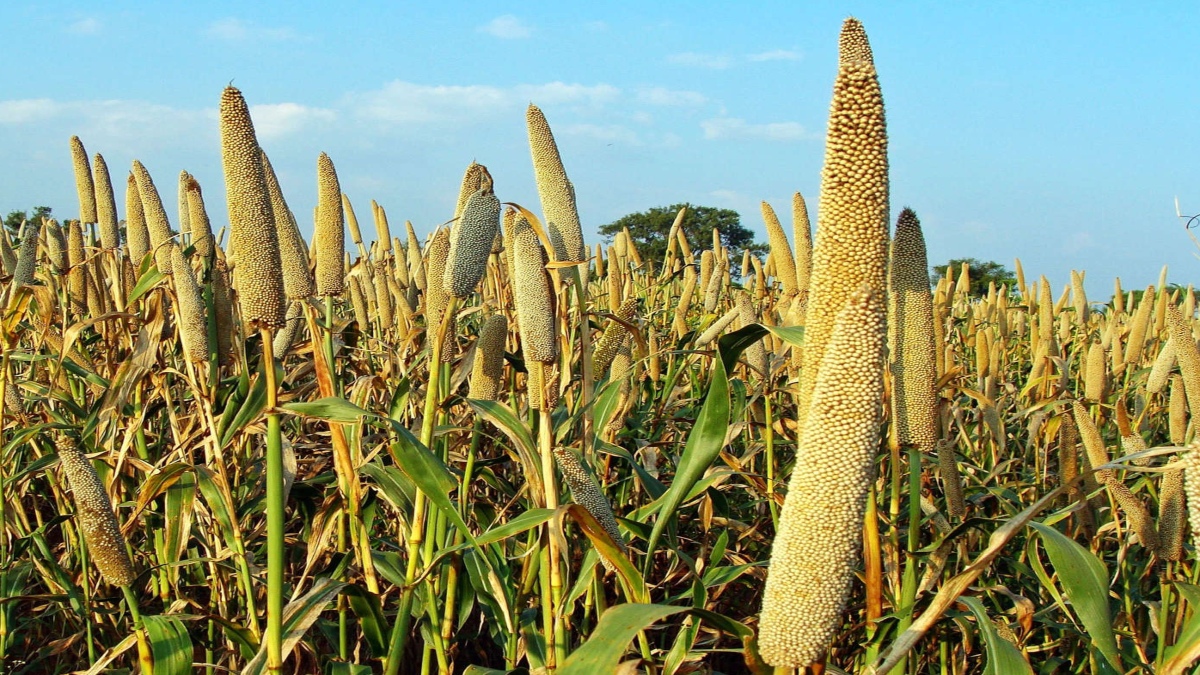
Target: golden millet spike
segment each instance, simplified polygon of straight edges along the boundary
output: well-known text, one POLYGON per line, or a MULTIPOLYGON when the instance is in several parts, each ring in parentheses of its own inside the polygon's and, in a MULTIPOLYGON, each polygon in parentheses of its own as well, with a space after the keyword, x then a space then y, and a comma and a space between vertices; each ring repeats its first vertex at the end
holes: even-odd
POLYGON ((250 328, 281 328, 286 321, 281 256, 270 199, 266 187, 262 159, 247 105, 240 91, 228 86, 222 93, 219 111, 223 166, 230 223, 230 245, 236 257, 234 273, 242 319, 250 328))
POLYGON ((485 322, 478 337, 469 387, 469 398, 483 400, 496 400, 502 388, 505 343, 507 335, 507 320, 503 314, 492 314, 485 322))
POLYGON ((92 166, 98 228, 101 245, 104 249, 112 250, 119 247, 120 237, 114 191, 107 165, 103 157, 98 153, 93 156, 92 166))
POLYGON ((1182 377, 1190 414, 1194 417, 1200 409, 1200 352, 1192 335, 1191 318, 1184 318, 1174 304, 1168 304, 1166 312, 1168 325, 1176 357, 1182 377))
POLYGON ((215 256, 215 243, 200 184, 193 176, 186 185, 189 218, 192 228, 192 243, 198 256, 204 260, 213 260, 215 256))
POLYGON ((192 231, 190 215, 190 209, 188 205, 187 190, 188 183, 194 178, 186 171, 181 171, 179 178, 177 201, 177 207, 182 241, 191 242, 192 231))
POLYGON ((73 136, 69 139, 80 209, 80 220, 84 223, 97 223, 97 208, 95 190, 91 168, 88 161, 88 156, 84 147, 78 136, 73 136))
POLYGON ((316 294, 321 297, 338 296, 343 294, 345 273, 344 262, 345 245, 344 240, 344 214, 339 180, 333 163, 326 153, 321 153, 318 158, 317 167, 318 199, 318 215, 315 228, 314 245, 316 277, 316 294))
POLYGON ((208 328, 204 300, 191 266, 183 255, 182 249, 179 245, 173 244, 169 246, 172 259, 172 276, 174 280, 177 303, 177 323, 184 352, 188 359, 195 363, 205 363, 209 360, 208 328))
POLYGON ((263 151, 262 156, 263 175, 270 200, 276 234, 279 247, 284 292, 289 300, 306 299, 314 294, 314 283, 309 269, 308 250, 294 217, 285 199, 275 173, 267 155, 263 151))
MULTIPOLYGON (((587 260, 587 253, 577 208, 574 188, 567 176, 555 140, 545 116, 537 106, 530 104, 527 110, 527 126, 536 183, 544 217, 547 222, 548 234, 555 249, 555 258, 560 261, 582 262, 587 260)), ((565 269, 568 275, 578 274, 578 266, 565 269)))
POLYGON ((138 160, 134 160, 132 169, 140 197, 150 240, 158 269, 165 274, 171 274, 171 257, 167 243, 173 240, 175 234, 172 230, 160 196, 148 171, 138 160))
POLYGON ((126 239, 130 258, 136 270, 151 249, 149 232, 146 224, 143 206, 135 177, 131 171, 127 179, 126 200, 126 239))
POLYGON ((839 38, 839 64, 843 66, 856 61, 864 61, 873 64, 873 54, 865 31, 860 21, 852 16, 844 21, 839 38))
POLYGON ((13 276, 12 284, 14 288, 31 285, 34 280, 37 262, 40 235, 40 224, 34 220, 27 220, 22 225, 19 250, 13 276))
POLYGON ((933 304, 929 283, 926 248, 919 220, 911 209, 905 208, 899 216, 891 249, 889 301, 889 354, 893 379, 892 414, 899 443, 916 446, 923 453, 933 453, 938 437, 938 395, 935 389, 937 378, 933 304))
POLYGON ((800 668, 819 659, 837 630, 858 562, 865 502, 880 434, 886 333, 883 295, 867 287, 850 296, 837 317, 825 347, 815 390, 797 447, 796 459, 771 554, 759 627, 759 647, 764 661, 776 667, 800 668))
POLYGON ((57 449, 60 463, 71 487, 77 520, 89 550, 91 558, 104 579, 115 586, 130 586, 136 579, 136 574, 109 497, 90 460, 78 449, 74 440, 65 436, 60 439, 57 449))
POLYGON ((554 295, 546 269, 547 257, 537 236, 528 221, 519 216, 514 226, 513 239, 514 295, 523 354, 526 361, 549 363, 555 360, 557 353, 554 295))
MULTIPOLYGON (((601 526, 623 552, 629 551, 621 534, 609 501, 605 495, 598 480, 586 466, 578 452, 567 447, 557 447, 553 451, 556 462, 570 490, 572 499, 576 503, 584 507, 601 526)), ((601 560, 607 569, 613 569, 611 563, 602 557, 601 560)))
MULTIPOLYGON (((819 367, 837 315, 846 304, 848 298, 864 284, 881 296, 885 293, 889 216, 889 189, 886 128, 883 99, 874 65, 868 59, 841 63, 834 87, 829 119, 808 305, 806 312, 806 334, 798 404, 800 420, 806 419, 806 411, 813 394, 819 367)), ((857 21, 847 20, 847 30, 858 30, 857 21)))
POLYGON ((68 274, 68 292, 75 311, 81 313, 87 310, 87 271, 85 267, 85 257, 83 236, 81 224, 78 220, 72 220, 67 225, 67 249, 69 269, 68 274))
POLYGON ((796 266, 792 251, 782 226, 771 205, 764 200, 761 204, 761 212, 766 227, 772 259, 775 264, 776 273, 782 285, 784 296, 795 296, 798 292, 796 266))
POLYGON ((812 260, 812 243, 811 226, 806 203, 800 191, 793 194, 793 235, 795 264, 797 276, 797 289, 802 301, 806 304, 810 281, 812 260))
POLYGON ((483 165, 475 165, 481 187, 468 197, 458 220, 451 231, 447 265, 441 280, 446 291, 458 298, 466 298, 472 294, 485 274, 493 243, 500 226, 501 206, 493 191, 491 179, 483 165))

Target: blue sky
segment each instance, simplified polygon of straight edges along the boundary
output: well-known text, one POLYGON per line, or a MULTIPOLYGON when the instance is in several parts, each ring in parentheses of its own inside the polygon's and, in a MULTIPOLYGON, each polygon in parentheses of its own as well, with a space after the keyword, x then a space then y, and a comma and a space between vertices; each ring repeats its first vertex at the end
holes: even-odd
POLYGON ((474 159, 490 167, 500 199, 538 208, 524 129, 524 108, 531 100, 546 112, 576 189, 586 233, 629 212, 680 202, 732 208, 765 240, 758 204, 764 198, 786 215, 792 191, 802 191, 815 214, 839 23, 851 13, 863 21, 873 46, 888 109, 893 213, 911 205, 922 219, 932 263, 966 255, 1008 264, 1020 256, 1029 277, 1044 274, 1060 288, 1072 269, 1086 269, 1089 295, 1105 300, 1117 275, 1127 290, 1155 282, 1162 264, 1170 265, 1172 281, 1186 284, 1197 278, 1197 249, 1175 216, 1175 197, 1185 213, 1200 213, 1200 51, 1194 45, 1200 5, 1088 3, 795 3, 613 2, 585 8, 571 3, 345 3, 336 9, 310 2, 86 3, 8 1, 0 9, 8 37, 0 75, 0 212, 46 204, 66 218, 78 211, 67 139, 73 134, 107 159, 123 203, 122 177, 135 157, 147 165, 169 202, 181 169, 199 178, 216 224, 225 219, 215 108, 222 88, 232 80, 249 100, 259 133, 303 230, 311 232, 317 154, 328 152, 368 232, 369 199, 382 203, 394 224, 410 219, 421 233, 451 217, 463 169, 474 159))

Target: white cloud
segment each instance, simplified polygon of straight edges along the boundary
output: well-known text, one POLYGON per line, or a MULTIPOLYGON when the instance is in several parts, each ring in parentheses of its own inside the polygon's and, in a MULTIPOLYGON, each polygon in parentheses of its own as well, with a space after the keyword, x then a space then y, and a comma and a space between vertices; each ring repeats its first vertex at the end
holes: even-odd
POLYGON ((477 30, 501 39, 522 39, 530 37, 533 31, 532 27, 526 24, 513 15, 502 15, 481 26, 477 30))
POLYGON ((229 17, 212 22, 205 28, 204 33, 208 38, 232 42, 257 41, 261 40, 272 41, 280 41, 293 40, 299 37, 293 29, 286 27, 268 27, 258 26, 234 17, 229 17))
POLYGON ((19 125, 48 118, 56 114, 60 108, 59 104, 50 99, 29 99, 0 101, 0 124, 9 125, 19 125))
POLYGON ((620 99, 620 90, 608 84, 588 85, 557 82, 535 85, 521 85, 505 88, 488 85, 425 85, 398 80, 388 83, 379 89, 347 96, 346 107, 362 118, 398 125, 422 124, 427 125, 454 126, 477 121, 522 108, 531 102, 541 105, 564 105, 573 104, 586 107, 597 107, 620 99))
POLYGON ((274 104, 263 104, 251 106, 250 110, 256 133, 260 139, 274 139, 300 131, 310 126, 326 124, 336 119, 336 113, 330 109, 310 107, 290 102, 274 104))
POLYGON ((740 118, 726 117, 720 117, 702 121, 701 126, 704 131, 704 138, 710 140, 759 140, 792 141, 808 140, 814 138, 801 124, 793 122, 782 122, 758 124, 751 124, 740 118))
POLYGON ((708 100, 704 95, 693 91, 668 89, 663 87, 648 87, 640 89, 637 93, 637 101, 648 105, 663 106, 698 106, 703 104, 708 100))
POLYGON ((802 58, 802 54, 798 51, 777 49, 759 53, 747 55, 746 60, 752 62, 778 61, 782 60, 791 61, 797 61, 802 58))
POLYGON ((692 52, 685 52, 669 55, 667 58, 668 63, 675 65, 721 70, 729 68, 732 64, 732 59, 724 55, 715 55, 692 52))
POLYGON ((103 24, 97 19, 93 17, 88 17, 73 22, 66 27, 67 32, 78 35, 95 35, 100 33, 103 24))
POLYGON ((626 145, 643 145, 636 132, 621 125, 603 125, 584 123, 563 125, 562 133, 566 135, 580 136, 590 138, 610 144, 619 143, 626 145))

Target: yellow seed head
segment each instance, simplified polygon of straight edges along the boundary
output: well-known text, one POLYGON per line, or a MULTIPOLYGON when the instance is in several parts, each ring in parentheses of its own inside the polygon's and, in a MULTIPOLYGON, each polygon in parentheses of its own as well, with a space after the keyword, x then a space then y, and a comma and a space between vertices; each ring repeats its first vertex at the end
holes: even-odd
POLYGON ((171 274, 171 257, 167 242, 172 241, 175 234, 171 229, 163 203, 148 171, 139 161, 134 160, 132 170, 140 196, 151 246, 154 251, 155 260, 159 270, 165 274, 171 274))
POLYGON ((324 152, 318 157, 318 214, 315 230, 315 244, 317 295, 322 297, 339 296, 343 293, 345 272, 344 263, 344 212, 342 206, 340 184, 332 161, 324 152))
POLYGON ((940 440, 937 444, 937 454, 946 502, 948 512, 952 517, 962 519, 965 515, 965 505, 961 473, 959 472, 954 444, 948 441, 940 440))
MULTIPOLYGON (((868 60, 860 59, 840 64, 835 82, 828 126, 816 239, 814 247, 809 299, 805 317, 806 329, 798 408, 803 419, 813 394, 819 367, 837 315, 846 304, 848 297, 864 284, 882 296, 886 291, 889 189, 886 128, 882 95, 874 65, 868 60)), ((861 24, 849 19, 843 26, 843 33, 852 35, 861 30, 861 24)))
POLYGON ((462 215, 468 199, 484 185, 485 175, 487 184, 491 184, 491 178, 484 166, 472 161, 464 173, 454 213, 453 220, 458 221, 462 215))
POLYGON ((391 253, 392 239, 390 233, 390 225, 387 218, 386 212, 382 206, 372 200, 371 203, 374 224, 376 228, 379 248, 378 253, 381 259, 385 258, 391 253))
POLYGON ((926 247, 918 218, 912 210, 905 208, 899 217, 891 250, 889 301, 889 350, 894 387, 892 401, 894 422, 900 443, 914 445, 925 453, 933 452, 938 437, 937 424, 938 396, 935 390, 937 374, 933 324, 933 303, 929 283, 926 247))
POLYGON ((459 298, 466 298, 472 294, 485 274, 493 243, 500 226, 501 204, 493 193, 491 178, 484 166, 474 164, 478 169, 480 187, 466 199, 463 209, 450 234, 450 244, 446 268, 441 279, 445 290, 459 298))
POLYGON ((1178 561, 1182 559, 1186 517, 1184 486, 1184 469, 1175 469, 1163 472, 1160 490, 1158 521, 1159 557, 1171 561, 1178 561))
MULTIPOLYGON (((442 227, 435 232, 428 248, 428 259, 426 263, 428 278, 434 281, 427 284, 426 299, 426 311, 427 329, 435 333, 440 330, 443 314, 448 305, 450 296, 442 283, 449 258, 450 244, 450 232, 448 228, 442 227)), ((455 333, 453 323, 447 333, 447 339, 442 351, 442 358, 445 363, 453 358, 452 337, 455 333)))
MULTIPOLYGON (((386 262, 376 262, 373 278, 375 296, 380 322, 385 330, 394 324, 394 306, 388 284, 389 274, 386 262)), ((432 327, 436 323, 428 323, 432 327)))
POLYGON ((7 275, 11 274, 15 271, 17 264, 17 254, 9 240, 7 232, 0 231, 0 274, 7 275))
POLYGON ((270 200, 280 255, 284 292, 289 300, 297 300, 311 297, 314 292, 314 283, 309 269, 308 250, 294 217, 287 204, 268 156, 263 151, 262 156, 263 175, 270 200))
POLYGON ((192 243, 196 252, 202 259, 211 261, 215 256, 215 240, 211 228, 211 224, 207 214, 201 187, 197 180, 193 177, 188 182, 186 188, 189 216, 189 220, 192 227, 192 243))
MULTIPOLYGON (((602 377, 607 371, 617 353, 618 348, 629 334, 627 329, 617 321, 609 321, 595 347, 593 354, 593 368, 597 378, 602 377)), ((615 315, 627 323, 632 323, 635 317, 637 308, 637 298, 631 297, 622 301, 618 310, 615 315)))
POLYGON ((1107 384, 1107 360, 1103 346, 1099 343, 1092 343, 1087 351, 1085 373, 1085 389, 1084 398, 1090 401, 1102 401, 1105 396, 1105 391, 1107 384))
POLYGON ((71 487, 76 508, 76 517, 94 564, 108 583, 118 586, 129 586, 136 580, 136 574, 109 497, 91 462, 77 448, 73 439, 65 437, 59 442, 58 451, 60 463, 71 487))
POLYGON ((118 248, 120 239, 114 191, 107 165, 103 157, 98 153, 93 156, 92 164, 94 189, 96 202, 96 213, 100 239, 102 247, 110 250, 118 248))
POLYGON ((410 277, 415 287, 421 291, 425 291, 427 287, 426 277, 423 259, 421 252, 419 243, 412 224, 410 221, 406 221, 407 241, 407 258, 410 277))
POLYGON ((817 382, 797 449, 796 460, 772 549, 759 628, 759 644, 762 657, 770 666, 795 668, 812 663, 822 655, 838 626, 858 561, 865 501, 879 439, 883 393, 884 352, 886 333, 882 295, 866 288, 848 298, 846 306, 838 315, 825 348, 817 382))
POLYGON ((19 251, 13 274, 13 282, 14 288, 31 285, 33 283, 37 264, 39 242, 40 224, 31 220, 26 220, 22 225, 19 251))
POLYGON ((839 38, 839 64, 844 65, 857 61, 873 62, 873 53, 864 29, 860 21, 853 17, 848 17, 844 23, 839 38))
POLYGON ((1173 303, 1166 308, 1167 320, 1176 357, 1184 384, 1189 411, 1194 417, 1200 410, 1200 352, 1193 337, 1191 325, 1191 317, 1184 318, 1173 303))
POLYGON ((46 223, 45 234, 48 259, 56 274, 61 275, 65 274, 69 266, 66 241, 65 237, 57 220, 49 219, 46 223))
MULTIPOLYGON (((577 208, 574 188, 567 176, 554 138, 546 118, 540 109, 531 104, 527 110, 527 126, 536 182, 544 216, 552 244, 555 248, 555 257, 560 261, 583 262, 588 258, 577 208)), ((579 268, 568 268, 567 275, 577 274, 579 268)))
POLYGON ((185 355, 195 363, 203 363, 208 361, 209 353, 206 312, 202 293, 194 275, 192 268, 184 256, 180 246, 173 244, 169 246, 172 259, 172 276, 174 280, 177 303, 177 324, 185 355))
POLYGON ((798 277, 794 258, 785 233, 773 209, 769 203, 764 200, 761 204, 762 217, 766 226, 772 259, 774 261, 776 274, 780 280, 785 296, 795 296, 798 292, 797 279, 798 277))
POLYGON ((87 271, 85 267, 85 257, 83 235, 80 220, 71 220, 67 226, 67 252, 70 269, 68 273, 68 290, 71 301, 76 311, 81 313, 87 309, 87 271))
POLYGON ((556 313, 554 299, 549 277, 545 268, 547 257, 537 236, 528 221, 519 216, 513 228, 513 262, 514 272, 513 287, 523 354, 526 361, 549 363, 554 361, 557 355, 556 328, 555 321, 556 313))
POLYGON ((1169 426, 1171 443, 1177 446, 1184 446, 1187 424, 1187 405, 1182 378, 1174 375, 1171 379, 1169 399, 1169 426))
POLYGON ((1166 384, 1176 361, 1175 340, 1169 337, 1162 347, 1151 368, 1147 377, 1146 390, 1148 394, 1155 394, 1160 392, 1166 384))
POLYGON ((219 110, 223 165, 230 223, 230 245, 236 255, 235 278, 242 318, 251 328, 281 328, 286 321, 281 256, 270 198, 267 192, 261 153, 246 103, 240 91, 228 86, 222 93, 219 110))
POLYGON ((126 202, 126 236, 129 256, 134 266, 140 266, 151 247, 149 231, 146 224, 143 206, 134 175, 131 171, 127 179, 126 202))
MULTIPOLYGON (((1090 414, 1085 406, 1078 401, 1074 401, 1072 405, 1074 419, 1080 437, 1086 450, 1090 466, 1098 467, 1108 463, 1110 458, 1102 438, 1090 414)), ((1101 469, 1096 472, 1096 477, 1102 481, 1108 481, 1114 473, 1111 469, 1101 469)))
POLYGON ((177 206, 181 237, 184 237, 183 241, 190 241, 192 232, 190 216, 190 210, 188 205, 187 190, 188 183, 194 178, 186 171, 182 171, 179 176, 178 193, 178 202, 177 206))
POLYGON ((502 389, 502 384, 504 361, 504 350, 507 333, 507 320, 503 314, 492 314, 482 326, 477 343, 469 388, 469 398, 484 400, 496 400, 502 389))
MULTIPOLYGON (((557 464, 570 490, 573 501, 582 506, 592 515, 623 552, 627 552, 625 541, 621 535, 609 501, 604 494, 599 482, 590 470, 586 469, 580 454, 570 448, 558 447, 553 452, 557 464)), ((607 568, 612 569, 610 563, 602 557, 602 561, 607 568)))
POLYGON ((95 191, 91 169, 86 151, 78 136, 71 136, 70 141, 70 146, 80 207, 80 220, 85 223, 97 223, 97 208, 95 191))
POLYGON ((795 254, 795 264, 797 276, 797 289, 806 304, 810 281, 812 260, 812 249, 811 226, 806 203, 801 193, 796 192, 793 197, 793 230, 795 254))

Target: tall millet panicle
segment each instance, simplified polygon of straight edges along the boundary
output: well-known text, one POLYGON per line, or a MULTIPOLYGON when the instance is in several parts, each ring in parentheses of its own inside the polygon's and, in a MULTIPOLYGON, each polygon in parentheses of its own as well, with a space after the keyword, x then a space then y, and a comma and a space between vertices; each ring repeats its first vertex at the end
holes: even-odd
POLYGON ((843 66, 856 61, 862 61, 873 63, 873 54, 864 28, 859 20, 853 17, 849 17, 844 22, 839 38, 839 65, 843 66))
POLYGON ((515 303, 523 355, 527 362, 535 361, 545 363, 553 362, 557 355, 554 296, 545 266, 547 261, 546 255, 536 234, 527 220, 518 216, 512 236, 514 277, 513 282, 515 303))
MULTIPOLYGON (((450 296, 442 282, 449 258, 450 242, 450 229, 442 226, 433 235, 428 246, 427 257, 427 268, 430 282, 427 284, 425 306, 427 329, 435 333, 441 329, 443 314, 448 307, 450 296)), ((455 323, 453 318, 446 334, 446 341, 442 348, 443 363, 448 361, 454 356, 453 337, 456 331, 455 323)))
POLYGON ((76 510, 76 518, 94 564, 108 583, 118 586, 130 586, 136 579, 136 572, 126 549, 126 543, 122 534, 109 497, 91 462, 77 447, 75 439, 63 435, 58 444, 58 454, 61 466, 71 488, 76 510))
POLYGON ((886 327, 882 294, 865 288, 851 296, 836 320, 820 366, 818 382, 797 447, 796 460, 772 549, 759 628, 759 647, 764 661, 776 667, 800 667, 820 659, 838 627, 858 562, 867 489, 871 481, 881 422, 886 327))
POLYGON ((243 321, 253 328, 279 328, 284 325, 286 314, 280 253, 270 199, 266 189, 261 152, 257 142, 247 105, 240 91, 228 86, 222 93, 219 109, 222 155, 230 225, 230 245, 236 255, 234 274, 243 321))
POLYGON ((797 277, 797 288, 801 302, 807 304, 812 264, 812 238, 810 221, 806 203, 800 192, 796 192, 793 196, 793 227, 794 259, 797 277))
POLYGON ((209 358, 208 325, 202 292, 197 282, 191 266, 183 254, 182 247, 175 245, 170 246, 172 257, 172 276, 178 301, 176 307, 178 328, 185 356, 194 363, 205 363, 209 358))
POLYGON ((151 246, 154 252, 155 260, 159 270, 168 275, 171 271, 171 256, 168 244, 175 235, 171 228, 166 212, 159 194, 148 171, 138 160, 134 160, 132 169, 140 197, 151 246))
POLYGON ((270 200, 282 268, 284 292, 288 299, 293 300, 305 299, 312 296, 315 290, 312 275, 309 269, 308 249, 283 194, 276 175, 266 153, 262 152, 263 177, 270 200))
POLYGON ((107 165, 101 154, 97 153, 93 156, 92 166, 97 220, 101 247, 111 250, 119 247, 120 238, 114 190, 107 165))
POLYGON ((85 260, 84 241, 81 223, 77 220, 71 220, 67 225, 67 249, 69 269, 68 274, 68 291, 73 306, 76 311, 82 313, 87 309, 87 270, 84 264, 85 260))
POLYGON ((91 169, 86 151, 78 136, 71 136, 70 145, 80 208, 80 221, 84 223, 98 223, 95 188, 91 169))
POLYGON ((451 230, 448 260, 442 279, 444 289, 458 298, 465 298, 472 294, 485 273, 492 245, 500 226, 501 204, 494 194, 491 176, 482 165, 474 164, 480 187, 468 196, 454 226, 451 230))
POLYGON ((1166 310, 1167 324, 1170 334, 1170 341, 1174 346, 1175 354, 1183 381, 1189 412, 1195 418, 1200 412, 1200 353, 1192 334, 1191 317, 1184 318, 1174 303, 1168 303, 1166 310))
POLYGON ((192 238, 192 231, 189 204, 188 206, 187 187, 189 182, 193 180, 192 175, 186 171, 181 171, 179 177, 177 201, 178 218, 180 229, 181 241, 186 242, 190 245, 192 238))
POLYGON ((0 271, 0 275, 7 275, 11 274, 15 271, 17 263, 17 255, 9 238, 6 232, 0 231, 0 271))
POLYGON ((933 328, 933 307, 929 281, 926 248, 919 220, 911 209, 905 208, 899 216, 891 251, 889 295, 889 351, 894 387, 892 402, 893 421, 900 444, 916 446, 922 453, 933 453, 938 437, 938 395, 936 391, 936 358, 933 328))
POLYGON ((469 398, 483 400, 496 400, 502 388, 505 343, 507 335, 507 320, 503 314, 492 314, 485 322, 478 336, 469 386, 469 398))
POLYGON ((143 260, 150 249, 150 238, 145 219, 144 211, 136 180, 132 172, 127 177, 125 208, 126 206, 126 241, 130 259, 135 268, 141 265, 143 260))
MULTIPOLYGON (((553 135, 544 114, 537 106, 530 104, 527 110, 527 126, 536 182, 544 217, 547 221, 548 235, 555 250, 555 257, 560 261, 584 262, 588 259, 577 208, 574 188, 567 175, 553 135)), ((569 276, 576 274, 580 268, 570 268, 569 276)))
POLYGON ((200 256, 202 260, 212 261, 215 257, 215 240, 212 232, 210 219, 207 214, 200 183, 192 176, 186 187, 189 217, 192 228, 192 241, 196 254, 200 256))
POLYGON ((464 173, 454 213, 453 220, 457 222, 462 215, 468 199, 483 186, 485 179, 489 184, 493 181, 485 166, 472 161, 464 173))
POLYGON ((12 283, 14 288, 31 285, 34 280, 37 263, 41 224, 35 219, 25 221, 22 225, 18 253, 14 271, 12 283))
MULTIPOLYGON (((886 129, 882 96, 874 64, 865 58, 848 59, 844 53, 834 85, 828 128, 808 305, 806 313, 806 332, 798 406, 802 421, 813 392, 825 346, 829 339, 835 318, 850 296, 864 284, 881 295, 885 292, 888 230, 889 191, 886 129)), ((855 36, 863 30, 856 20, 850 19, 843 25, 843 35, 855 36)), ((869 53, 869 48, 857 47, 853 53, 869 53)))
POLYGON ((339 180, 333 163, 325 152, 318 156, 317 169, 318 197, 318 214, 315 228, 314 245, 317 295, 323 297, 343 295, 344 286, 345 221, 339 180))
POLYGON ((784 295, 788 297, 794 296, 798 293, 796 265, 791 248, 781 224, 772 207, 764 200, 761 204, 762 216, 767 230, 772 260, 774 261, 777 275, 782 285, 784 295))

